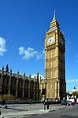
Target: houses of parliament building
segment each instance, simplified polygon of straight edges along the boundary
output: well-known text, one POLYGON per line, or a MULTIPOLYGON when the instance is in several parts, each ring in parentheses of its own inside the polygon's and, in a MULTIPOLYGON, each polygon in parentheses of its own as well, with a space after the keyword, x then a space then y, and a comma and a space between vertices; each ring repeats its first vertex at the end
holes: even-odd
POLYGON ((65 73, 65 38, 63 34, 60 30, 59 24, 56 19, 56 15, 54 11, 54 15, 52 21, 50 23, 50 27, 46 34, 44 41, 45 59, 45 69, 44 67, 45 72, 44 79, 39 79, 39 73, 37 73, 37 76, 33 78, 31 78, 31 74, 28 78, 25 74, 23 76, 18 73, 20 72, 17 72, 17 74, 12 73, 12 69, 10 69, 10 72, 7 64, 6 68, 5 70, 3 66, 1 71, 0 69, 0 94, 5 94, 5 93, 14 95, 17 98, 23 98, 36 100, 40 99, 40 94, 41 96, 42 89, 45 89, 45 98, 50 99, 48 100, 53 100, 57 99, 59 100, 66 96, 66 90, 65 73))
POLYGON ((39 73, 37 73, 37 76, 33 78, 32 78, 30 74, 28 78, 25 74, 24 72, 24 75, 20 75, 18 71, 17 74, 13 73, 12 74, 12 69, 10 69, 10 72, 7 64, 5 70, 3 66, 1 71, 0 69, 0 94, 2 95, 7 94, 11 94, 17 98, 20 98, 28 100, 28 99, 37 100, 39 99, 39 73))

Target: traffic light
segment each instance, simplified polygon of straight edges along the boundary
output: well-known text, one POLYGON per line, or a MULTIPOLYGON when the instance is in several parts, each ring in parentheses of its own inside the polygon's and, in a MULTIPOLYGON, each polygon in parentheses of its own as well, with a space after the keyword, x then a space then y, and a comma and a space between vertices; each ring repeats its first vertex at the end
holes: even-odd
POLYGON ((44 87, 42 90, 42 95, 45 95, 46 91, 46 89, 44 87))

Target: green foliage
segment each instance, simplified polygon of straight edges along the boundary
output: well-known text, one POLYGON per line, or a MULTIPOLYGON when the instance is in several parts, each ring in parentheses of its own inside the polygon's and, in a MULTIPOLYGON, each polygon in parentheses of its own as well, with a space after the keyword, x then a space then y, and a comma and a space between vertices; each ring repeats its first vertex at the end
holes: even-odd
POLYGON ((15 97, 13 95, 9 94, 5 94, 2 96, 0 96, 1 99, 10 100, 15 100, 15 97))
POLYGON ((71 94, 74 96, 78 96, 78 91, 75 91, 71 94))

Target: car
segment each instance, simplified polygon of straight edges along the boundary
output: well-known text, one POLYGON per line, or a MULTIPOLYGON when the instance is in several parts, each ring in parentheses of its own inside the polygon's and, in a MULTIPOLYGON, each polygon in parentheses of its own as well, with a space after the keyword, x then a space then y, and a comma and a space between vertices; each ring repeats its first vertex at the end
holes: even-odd
POLYGON ((67 100, 65 99, 61 101, 61 105, 67 105, 67 100))
POLYGON ((68 100, 67 105, 75 105, 75 102, 73 101, 69 101, 68 100))

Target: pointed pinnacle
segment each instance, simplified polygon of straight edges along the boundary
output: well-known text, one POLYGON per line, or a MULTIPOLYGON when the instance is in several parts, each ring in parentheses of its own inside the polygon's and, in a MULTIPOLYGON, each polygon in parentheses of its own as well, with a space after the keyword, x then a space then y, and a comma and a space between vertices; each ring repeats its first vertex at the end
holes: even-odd
POLYGON ((54 9, 54 14, 52 22, 55 21, 56 21, 56 13, 54 9))

